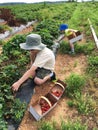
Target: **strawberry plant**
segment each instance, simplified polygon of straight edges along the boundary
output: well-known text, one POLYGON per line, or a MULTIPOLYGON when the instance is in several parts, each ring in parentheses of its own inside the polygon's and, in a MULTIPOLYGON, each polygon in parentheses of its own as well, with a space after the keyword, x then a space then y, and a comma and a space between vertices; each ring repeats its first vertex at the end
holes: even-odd
POLYGON ((8 56, 2 55, 1 53, 0 58, 0 63, 1 65, 0 66, 2 66, 2 63, 7 62, 9 60, 8 56))
POLYGON ((51 48, 51 45, 53 45, 53 39, 52 35, 50 35, 49 31, 47 29, 43 29, 39 31, 38 34, 41 35, 42 39, 42 43, 43 43, 47 45, 47 47, 51 48))
POLYGON ((47 29, 48 30, 50 34, 54 39, 57 38, 58 34, 58 29, 59 23, 57 21, 50 19, 46 20, 44 20, 39 23, 36 28, 36 31, 41 31, 43 29, 47 29))
POLYGON ((3 67, 2 66, 2 70, 0 76, 1 74, 0 78, 1 80, 2 78, 1 83, 5 83, 4 82, 8 84, 10 84, 12 82, 16 81, 20 76, 20 72, 16 65, 11 64, 3 67))
POLYGON ((12 39, 5 44, 4 43, 3 50, 3 54, 8 56, 11 57, 13 56, 13 51, 16 50, 20 50, 19 44, 25 42, 25 40, 26 40, 24 35, 15 35, 17 36, 13 37, 13 39, 12 39))
POLYGON ((21 51, 19 45, 22 41, 23 43, 25 39, 25 37, 20 35, 18 36, 17 36, 12 39, 6 43, 5 42, 4 46, 2 55, 0 55, 0 64, 1 62, 0 67, 1 65, 0 72, 0 87, 1 85, 0 94, 1 92, 0 97, 0 102, 3 109, 3 110, 0 108, 2 111, 0 119, 0 123, 3 122, 5 122, 1 124, 3 125, 0 125, 1 129, 6 128, 6 121, 4 121, 10 119, 8 118, 12 118, 16 121, 17 120, 17 121, 21 119, 23 115, 24 110, 25 111, 22 106, 22 103, 20 103, 21 108, 22 107, 22 111, 18 111, 20 108, 16 110, 13 110, 14 105, 18 104, 18 108, 19 106, 19 102, 15 104, 16 100, 15 102, 13 95, 12 94, 11 88, 11 84, 17 80, 18 80, 21 74, 21 71, 23 71, 25 67, 23 67, 28 61, 26 57, 22 58, 24 54, 26 54, 25 50, 22 54, 22 49, 21 51), (17 59, 16 60, 12 60, 13 57, 17 57, 17 59), (19 64, 14 64, 17 63, 19 64), (20 59, 20 63, 19 61, 20 59), (18 68, 19 66, 19 70, 18 68), (16 119, 14 119, 15 117, 16 119))
POLYGON ((25 111, 27 106, 25 102, 23 104, 19 99, 15 99, 15 101, 14 101, 12 106, 10 110, 12 116, 12 120, 13 119, 15 120, 13 121, 20 122, 24 114, 24 110, 25 111))

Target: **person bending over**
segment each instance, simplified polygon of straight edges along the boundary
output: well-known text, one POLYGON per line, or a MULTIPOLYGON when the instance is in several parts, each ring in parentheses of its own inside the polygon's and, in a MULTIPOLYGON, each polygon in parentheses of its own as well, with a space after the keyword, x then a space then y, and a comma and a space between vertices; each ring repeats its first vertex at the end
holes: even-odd
MULTIPOLYGON (((79 34, 81 33, 77 30, 71 29, 69 29, 67 24, 61 24, 59 28, 60 32, 63 34, 65 34, 56 42, 59 42, 65 38, 66 36, 69 40, 69 37, 73 37, 72 38, 76 37, 76 34, 79 33, 79 34)), ((71 50, 69 53, 71 54, 75 53, 74 44, 74 43, 69 42, 69 43, 71 50)))
POLYGON ((48 80, 55 80, 55 74, 54 70, 55 62, 55 58, 54 53, 50 49, 46 47, 46 45, 41 42, 41 36, 37 34, 31 34, 26 37, 26 42, 20 44, 20 48, 24 49, 25 50, 29 51, 30 55, 31 62, 31 66, 30 69, 27 70, 19 80, 12 84, 12 90, 14 91, 18 91, 19 87, 28 79, 31 78, 33 79, 35 84, 40 85, 44 83, 48 80))

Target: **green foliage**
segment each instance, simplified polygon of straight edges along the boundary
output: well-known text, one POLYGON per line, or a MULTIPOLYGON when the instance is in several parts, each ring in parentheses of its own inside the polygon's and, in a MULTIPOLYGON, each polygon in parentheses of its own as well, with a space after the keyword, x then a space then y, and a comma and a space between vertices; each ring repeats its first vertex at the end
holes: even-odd
POLYGON ((16 100, 14 100, 14 98, 12 94, 11 85, 14 82, 19 79, 20 76, 22 71, 23 71, 26 66, 24 66, 28 61, 27 59, 28 53, 24 51, 20 50, 19 44, 24 42, 25 40, 25 36, 20 35, 16 35, 16 36, 6 43, 3 47, 3 52, 1 56, 0 54, 0 67, 1 65, 0 72, 0 88, 1 86, 0 93, 0 102, 3 108, 1 115, 2 120, 0 120, 0 124, 3 120, 4 122, 0 127, 2 127, 1 129, 5 128, 4 130, 6 130, 6 123, 4 120, 5 117, 5 119, 12 118, 17 122, 18 122, 22 119, 24 111, 25 111, 26 105, 22 105, 22 103, 16 100))
POLYGON ((73 107, 74 105, 74 104, 73 100, 68 101, 67 103, 69 107, 73 107))
POLYGON ((1 103, 1 96, 0 98, 0 130, 7 130, 7 124, 4 120, 2 110, 3 112, 3 105, 1 103))
POLYGON ((0 25, 0 33, 4 32, 4 26, 0 25))
POLYGON ((72 122, 71 121, 67 122, 62 121, 61 126, 61 130, 87 130, 87 126, 80 123, 80 121, 72 122))
POLYGON ((22 43, 24 43, 26 39, 24 35, 17 35, 14 37, 9 41, 5 44, 4 43, 3 50, 3 54, 9 56, 9 57, 13 57, 13 54, 14 50, 20 50, 19 44, 22 43))
POLYGON ((42 43, 43 43, 47 45, 47 47, 51 48, 51 45, 53 45, 53 39, 52 35, 50 35, 49 31, 47 29, 43 29, 39 31, 38 34, 41 35, 42 39, 42 43))
MULTIPOLYGON (((87 130, 88 128, 86 124, 83 125, 79 120, 74 121, 76 122, 70 121, 64 122, 63 120, 61 123, 60 130, 87 130)), ((47 122, 42 122, 41 126, 37 129, 40 130, 57 130, 60 129, 55 127, 57 126, 53 126, 53 123, 47 122)))
POLYGON ((4 33, 4 31, 8 31, 6 30, 11 31, 11 28, 7 25, 0 25, 0 33, 4 33))
POLYGON ((6 122, 0 118, 0 130, 8 130, 7 126, 7 122, 6 122))
MULTIPOLYGON (((22 70, 20 69, 24 70, 26 66, 24 66, 28 63, 29 59, 28 56, 28 52, 21 49, 20 50, 19 44, 25 42, 26 38, 26 36, 24 35, 17 35, 14 37, 9 41, 5 44, 4 44, 3 48, 3 52, 1 56, 0 57, 0 63, 5 64, 7 67, 7 63, 8 65, 9 63, 13 65, 15 68, 16 66, 16 72, 13 74, 11 73, 11 71, 12 70, 8 70, 5 72, 3 72, 4 73, 2 74, 7 73, 7 76, 9 76, 9 73, 8 75, 7 71, 10 71, 10 72, 10 76, 11 74, 14 76, 13 77, 12 79, 15 79, 14 77, 16 76, 16 80, 18 76, 18 78, 21 76, 19 76, 21 72, 20 73, 18 72, 22 70), (17 63, 17 67, 16 65, 17 63)), ((3 65, 3 71, 5 71, 4 69, 5 68, 7 68, 3 65)))
POLYGON ((88 59, 89 66, 90 64, 92 67, 95 66, 97 67, 98 65, 98 56, 90 56, 88 59))
MULTIPOLYGON (((90 43, 90 42, 83 44, 79 44, 78 42, 74 44, 75 46, 75 52, 78 54, 83 53, 87 55, 87 54, 91 54, 94 49, 95 46, 94 43, 90 43)), ((59 52, 63 54, 65 54, 69 52, 70 50, 70 46, 68 42, 70 41, 62 41, 60 45, 60 47, 59 52)))
POLYGON ((20 76, 20 71, 17 67, 16 65, 11 64, 3 67, 2 66, 2 70, 0 74, 0 80, 2 84, 4 83, 9 84, 17 80, 18 80, 18 79, 20 76))
POLYGON ((55 130, 55 129, 52 124, 53 123, 47 122, 43 122, 38 130, 55 130))
POLYGON ((77 74, 72 74, 69 76, 70 77, 66 79, 67 86, 66 91, 67 96, 70 97, 74 97, 76 92, 80 91, 84 85, 85 84, 85 80, 84 77, 77 74))
POLYGON ((40 31, 44 29, 48 30, 49 34, 50 32, 51 37, 55 38, 53 39, 57 38, 58 34, 58 29, 59 23, 56 21, 52 19, 47 19, 49 20, 44 20, 39 23, 36 28, 36 31, 40 31))
POLYGON ((1 53, 0 58, 0 64, 4 62, 7 62, 9 60, 8 56, 2 55, 1 53))
MULTIPOLYGON (((10 115, 10 110, 9 112, 11 105, 12 107, 11 103, 13 102, 13 98, 10 86, 6 84, 2 85, 0 84, 1 87, 0 92, 0 104, 2 107, 0 109, 0 115, 3 120, 7 117, 8 118, 7 114, 8 115, 10 115)), ((5 121, 5 123, 6 123, 6 122, 5 121)))
MULTIPOLYGON (((5 84, 1 86, 1 90, 0 91, 2 93, 1 96, 1 100, 0 98, 1 102, 4 101, 5 102, 14 100, 13 99, 13 95, 12 94, 11 87, 7 84, 5 82, 5 84)), ((7 104, 2 104, 5 105, 7 104)))
POLYGON ((0 41, 0 45, 3 45, 4 42, 1 40, 0 41))
POLYGON ((89 42, 84 44, 78 44, 80 43, 75 44, 75 52, 78 53, 83 53, 87 55, 87 54, 91 54, 94 49, 95 46, 94 43, 89 42))
POLYGON ((65 54, 69 52, 70 51, 70 47, 68 43, 69 42, 62 41, 60 45, 59 52, 63 54, 65 54))
POLYGON ((93 99, 92 99, 90 95, 86 94, 82 95, 80 92, 76 92, 75 97, 74 101, 73 99, 74 104, 80 114, 81 113, 87 115, 91 114, 92 115, 93 115, 96 109, 94 108, 96 108, 96 104, 93 99))
POLYGON ((29 60, 28 58, 27 60, 27 52, 26 55, 24 55, 18 56, 18 58, 16 62, 16 63, 19 69, 20 67, 21 71, 26 69, 27 64, 29 60))
POLYGON ((94 76, 96 76, 96 75, 98 72, 98 56, 96 55, 91 55, 93 56, 89 56, 88 59, 88 65, 87 72, 94 76))
POLYGON ((11 88, 7 85, 1 85, 0 83, 0 88, 1 86, 0 91, 0 130, 7 130, 7 123, 4 118, 4 114, 6 113, 6 110, 8 110, 8 106, 6 106, 8 99, 11 103, 12 99, 12 96, 9 90, 11 88))
POLYGON ((25 13, 22 18, 22 16, 21 13, 19 13, 16 18, 17 18, 17 20, 21 23, 26 24, 28 21, 28 17, 26 17, 25 13))
POLYGON ((16 122, 20 122, 23 116, 27 106, 25 102, 23 104, 19 99, 15 99, 13 103, 13 105, 11 109, 10 110, 10 111, 12 115, 12 120, 13 118, 16 122))

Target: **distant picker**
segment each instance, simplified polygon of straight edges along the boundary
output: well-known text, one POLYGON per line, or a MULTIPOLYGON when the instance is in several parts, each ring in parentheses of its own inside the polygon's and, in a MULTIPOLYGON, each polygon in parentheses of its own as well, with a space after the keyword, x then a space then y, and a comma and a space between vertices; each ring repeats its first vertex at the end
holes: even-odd
POLYGON ((80 31, 72 29, 68 29, 68 25, 66 24, 61 24, 59 28, 60 32, 64 34, 58 41, 59 42, 62 40, 66 37, 68 38, 69 42, 69 44, 71 49, 72 50, 68 53, 73 54, 75 53, 74 47, 74 43, 77 41, 81 40, 83 37, 83 36, 80 32, 80 31))

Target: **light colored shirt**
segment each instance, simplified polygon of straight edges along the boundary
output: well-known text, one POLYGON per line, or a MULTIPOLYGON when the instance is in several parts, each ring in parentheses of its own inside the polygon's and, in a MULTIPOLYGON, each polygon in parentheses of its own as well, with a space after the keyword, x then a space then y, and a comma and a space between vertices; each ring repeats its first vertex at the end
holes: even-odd
POLYGON ((37 53, 35 60, 33 64, 33 66, 39 67, 42 68, 48 69, 52 71, 54 70, 55 62, 55 57, 53 52, 51 51, 53 50, 51 50, 46 47, 45 48, 37 53))
POLYGON ((78 31, 79 30, 68 29, 65 30, 65 35, 68 36, 74 34, 76 34, 74 33, 78 31))
POLYGON ((66 29, 65 31, 65 35, 68 36, 72 34, 73 34, 72 29, 66 29))

